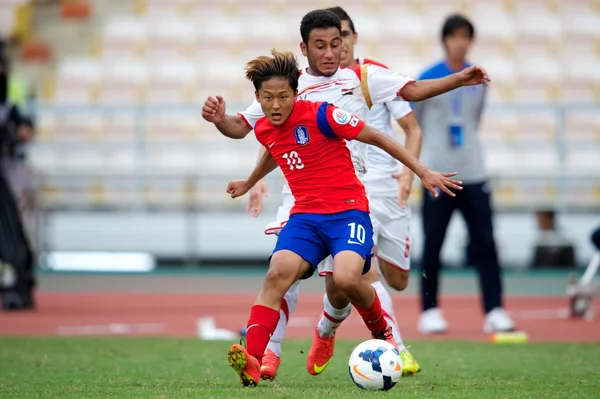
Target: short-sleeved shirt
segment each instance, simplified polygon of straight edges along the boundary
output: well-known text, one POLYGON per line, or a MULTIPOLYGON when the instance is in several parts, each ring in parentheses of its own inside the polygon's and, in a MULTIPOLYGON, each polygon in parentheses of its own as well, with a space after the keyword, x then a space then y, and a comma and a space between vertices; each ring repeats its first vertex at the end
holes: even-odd
MULTIPOLYGON (((389 197, 397 197, 398 193, 398 181, 391 176, 399 170, 399 162, 390 155, 381 149, 375 146, 368 146, 367 153, 367 172, 363 180, 366 186, 367 192, 370 196, 389 197)), ((412 113, 412 110, 408 102, 400 101, 391 101, 384 103, 374 103, 370 111, 367 122, 370 126, 395 139, 395 134, 392 125, 392 119, 396 121, 403 118, 412 113)), ((387 68, 386 66, 376 61, 365 58, 363 59, 358 59, 359 64, 364 65, 376 65, 383 68, 387 68)))
MULTIPOLYGON (((401 89, 414 80, 406 76, 377 65, 368 64, 362 67, 359 65, 353 68, 340 68, 331 76, 314 76, 302 71, 299 78, 298 95, 298 100, 325 101, 353 114, 366 121, 368 117, 370 104, 378 104, 404 100, 400 95, 401 89)), ((352 156, 353 164, 360 179, 367 172, 367 144, 355 141, 347 144, 352 156)), ((240 113, 250 128, 254 128, 257 120, 265 115, 259 103, 256 101, 244 111, 240 113)), ((285 184, 282 191, 284 196, 290 194, 289 186, 285 184)))
MULTIPOLYGON (((486 180, 483 149, 477 134, 485 102, 486 86, 482 85, 461 87, 440 95, 413 104, 414 111, 423 133, 422 159, 431 169, 446 172, 458 172, 457 178, 467 184, 479 183, 486 180), (462 132, 462 146, 453 145, 449 129, 453 125, 459 125, 462 132)), ((456 72, 450 69, 444 60, 430 67, 421 74, 420 79, 424 80, 442 78, 456 72)))
POLYGON ((300 213, 330 214, 353 210, 368 211, 368 202, 365 189, 355 173, 350 153, 345 140, 354 140, 365 124, 359 117, 325 102, 315 103, 298 99, 289 118, 280 126, 273 126, 266 117, 258 118, 254 129, 258 141, 266 148, 282 170, 296 202, 289 214, 300 213))

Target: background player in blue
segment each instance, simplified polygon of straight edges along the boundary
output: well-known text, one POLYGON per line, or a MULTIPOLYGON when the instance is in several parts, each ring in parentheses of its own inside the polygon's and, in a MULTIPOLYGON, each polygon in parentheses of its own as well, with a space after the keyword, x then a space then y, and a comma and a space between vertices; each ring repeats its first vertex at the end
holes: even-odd
MULTIPOLYGON (((501 273, 493 233, 490 190, 484 168, 483 150, 477 134, 485 101, 486 89, 484 85, 459 88, 439 96, 414 104, 414 111, 423 133, 422 160, 435 169, 455 169, 464 184, 464 188, 455 198, 441 194, 437 199, 425 192, 423 198, 422 215, 424 234, 421 281, 422 315, 418 326, 421 333, 439 333, 447 330, 447 324, 438 306, 438 278, 441 266, 440 253, 450 219, 455 209, 461 210, 469 232, 471 261, 477 269, 483 298, 483 308, 486 315, 483 329, 487 333, 514 330, 514 323, 503 309, 501 273)), ((419 79, 436 79, 450 75, 469 66, 466 60, 467 53, 474 37, 474 28, 470 21, 460 15, 454 15, 445 20, 441 37, 447 57, 423 72, 419 79)))

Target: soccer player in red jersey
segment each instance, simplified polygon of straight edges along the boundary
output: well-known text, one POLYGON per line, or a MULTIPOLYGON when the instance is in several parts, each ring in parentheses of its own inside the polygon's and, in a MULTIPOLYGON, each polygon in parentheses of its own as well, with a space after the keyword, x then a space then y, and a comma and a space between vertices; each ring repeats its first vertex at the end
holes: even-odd
POLYGON ((365 189, 356 174, 345 140, 356 140, 379 147, 407 166, 419 176, 424 187, 437 197, 439 190, 454 196, 450 188, 460 189, 461 182, 450 178, 456 173, 441 173, 430 171, 393 139, 371 128, 356 116, 325 102, 317 103, 296 99, 299 73, 296 59, 292 54, 273 51, 271 57, 260 57, 248 63, 246 77, 254 83, 256 95, 265 115, 256 122, 255 133, 258 140, 267 150, 247 180, 233 181, 228 184, 227 192, 234 198, 245 194, 261 179, 277 167, 281 168, 296 200, 288 222, 280 232, 262 288, 251 310, 247 326, 247 347, 233 345, 228 352, 228 363, 237 372, 244 386, 256 386, 260 378, 260 366, 267 343, 279 320, 281 299, 297 279, 309 278, 319 263, 331 254, 334 260, 333 279, 337 287, 342 290, 360 314, 373 336, 395 344, 390 328, 384 318, 380 302, 374 288, 362 279, 362 275, 369 270, 373 244, 373 233, 365 189))

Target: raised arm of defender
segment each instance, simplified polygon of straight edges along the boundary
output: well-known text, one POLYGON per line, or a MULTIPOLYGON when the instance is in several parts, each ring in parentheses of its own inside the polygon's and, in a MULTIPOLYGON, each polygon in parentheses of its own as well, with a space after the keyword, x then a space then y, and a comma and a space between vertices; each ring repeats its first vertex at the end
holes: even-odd
POLYGON ((225 113, 226 109, 226 104, 224 99, 220 95, 215 97, 210 97, 206 100, 202 110, 202 115, 205 120, 214 124, 217 129, 225 136, 234 139, 244 139, 252 129, 246 122, 242 116, 238 115, 229 115, 225 113))
MULTIPOLYGON (((461 71, 445 77, 437 79, 428 79, 416 81, 400 73, 374 65, 368 65, 366 71, 367 73, 366 80, 368 91, 369 101, 374 104, 381 103, 385 103, 397 100, 414 101, 419 102, 463 86, 476 85, 482 84, 487 85, 490 81, 485 69, 479 66, 471 66, 461 71)), ((361 82, 365 83, 365 77, 363 77, 361 82)))
POLYGON ((463 86, 476 85, 482 84, 487 85, 490 80, 485 69, 479 66, 471 66, 461 71, 445 77, 437 79, 419 80, 406 85, 399 91, 399 95, 407 101, 421 101, 447 92, 463 86))

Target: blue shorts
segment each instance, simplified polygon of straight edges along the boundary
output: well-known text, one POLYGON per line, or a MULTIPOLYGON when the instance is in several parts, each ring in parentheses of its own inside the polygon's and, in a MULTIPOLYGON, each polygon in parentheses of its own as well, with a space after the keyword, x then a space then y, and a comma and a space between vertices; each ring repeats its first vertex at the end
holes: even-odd
POLYGON ((350 210, 334 214, 316 214, 300 213, 291 215, 287 223, 283 228, 280 233, 273 253, 283 250, 288 250, 294 252, 312 265, 311 270, 304 275, 302 279, 311 277, 320 262, 330 255, 334 256, 343 251, 349 250, 355 252, 365 259, 364 274, 370 270, 370 262, 373 255, 373 227, 368 213, 357 210, 350 210))

